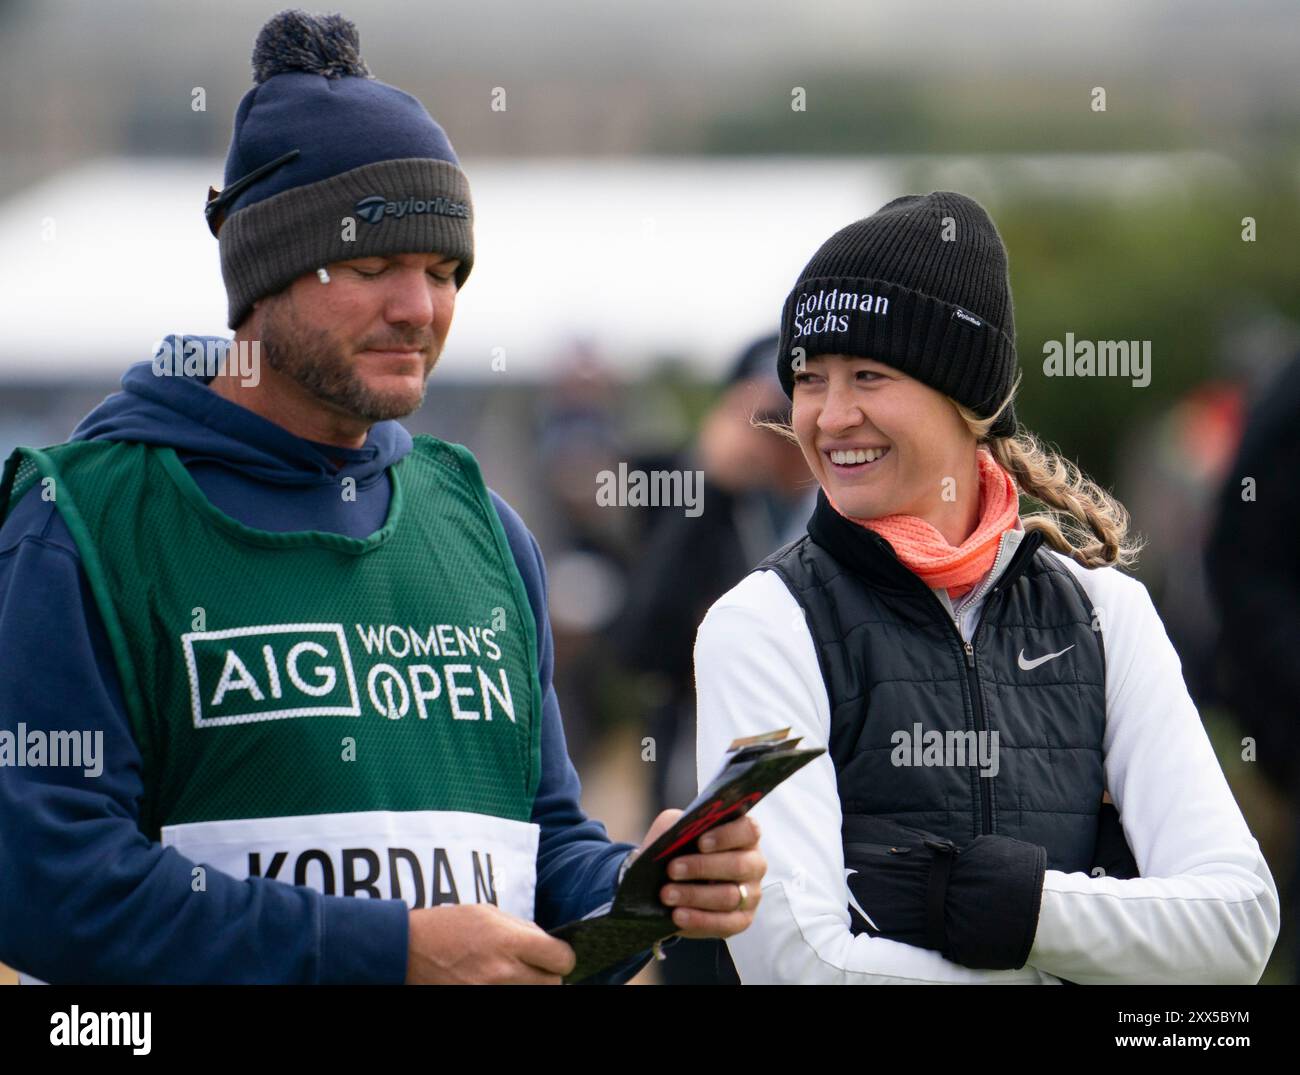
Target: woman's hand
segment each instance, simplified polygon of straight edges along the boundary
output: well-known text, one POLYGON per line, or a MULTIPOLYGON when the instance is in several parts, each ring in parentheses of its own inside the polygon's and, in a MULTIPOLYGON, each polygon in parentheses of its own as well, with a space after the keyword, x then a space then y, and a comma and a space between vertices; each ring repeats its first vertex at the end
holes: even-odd
MULTIPOLYGON (((751 925, 761 898, 761 883, 766 870, 766 863, 759 849, 760 828, 749 816, 712 828, 699 839, 699 853, 680 855, 669 864, 670 881, 659 891, 662 902, 673 909, 672 916, 681 936, 694 939, 730 937, 743 931, 751 925)), ((662 812, 654 821, 637 854, 648 847, 681 816, 682 811, 674 809, 662 812)))

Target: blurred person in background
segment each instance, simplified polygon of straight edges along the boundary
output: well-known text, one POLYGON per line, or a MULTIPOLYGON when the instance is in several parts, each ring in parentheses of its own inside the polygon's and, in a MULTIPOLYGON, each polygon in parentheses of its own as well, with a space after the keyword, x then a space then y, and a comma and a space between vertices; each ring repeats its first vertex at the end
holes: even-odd
POLYGON ((539 520, 538 537, 548 554, 548 603, 555 640, 555 687, 565 699, 566 736, 574 763, 582 770, 619 716, 608 704, 614 670, 608 632, 624 606, 629 576, 640 540, 635 512, 601 508, 595 494, 597 473, 615 469, 628 455, 616 384, 609 368, 592 346, 579 341, 559 362, 558 375, 538 405, 536 453, 520 463, 533 473, 533 499, 539 520))
MULTIPOLYGON (((703 511, 695 517, 662 508, 630 578, 626 607, 614 635, 623 666, 638 675, 636 692, 647 713, 646 733, 654 742, 653 785, 654 813, 665 803, 694 798, 695 699, 692 660, 693 635, 709 606, 747 573, 750 567, 796 534, 813 505, 815 487, 799 448, 757 423, 789 421, 789 404, 776 373, 776 335, 756 339, 738 355, 719 396, 705 416, 694 444, 665 467, 703 472, 703 511)), ((734 984, 738 981, 723 943, 682 941, 665 950, 659 968, 666 984, 734 984)))
POLYGON ((1218 334, 1216 373, 1183 391, 1148 422, 1135 423, 1123 437, 1118 485, 1126 490, 1125 500, 1142 520, 1146 540, 1141 573, 1182 662, 1189 693, 1201 709, 1224 704, 1217 664, 1221 625, 1210 591, 1205 552, 1220 506, 1223 484, 1242 439, 1246 408, 1277 375, 1280 355, 1288 354, 1300 340, 1294 325, 1277 313, 1243 304, 1224 323, 1218 334))
MULTIPOLYGON (((1270 783, 1287 798, 1295 839, 1287 904, 1294 909, 1300 897, 1300 826, 1296 808, 1300 800, 1300 480, 1300 357, 1298 353, 1261 395, 1249 414, 1240 445, 1219 494, 1217 516, 1205 554, 1206 569, 1221 620, 1217 668, 1224 698, 1235 714, 1242 734, 1254 740, 1253 756, 1270 783)), ((1293 980, 1300 980, 1300 951, 1291 969, 1293 980)))

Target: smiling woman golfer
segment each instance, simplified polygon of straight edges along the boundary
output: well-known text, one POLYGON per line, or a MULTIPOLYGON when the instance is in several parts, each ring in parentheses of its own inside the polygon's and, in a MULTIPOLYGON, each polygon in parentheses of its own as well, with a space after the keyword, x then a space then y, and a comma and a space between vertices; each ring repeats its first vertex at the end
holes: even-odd
POLYGON ((807 535, 771 556, 711 608, 696 641, 700 775, 708 776, 729 739, 783 725, 829 750, 756 810, 769 868, 753 927, 728 942, 743 982, 982 983, 1256 982, 1278 934, 1276 885, 1225 781, 1181 676, 1179 660, 1143 585, 1117 570, 1135 558, 1122 506, 1017 425, 1011 402, 1017 368, 1005 248, 985 210, 962 194, 900 197, 831 237, 808 263, 784 306, 779 373, 793 400, 793 431, 822 490, 807 535), (1018 492, 1039 501, 1048 511, 1020 518, 1018 492))

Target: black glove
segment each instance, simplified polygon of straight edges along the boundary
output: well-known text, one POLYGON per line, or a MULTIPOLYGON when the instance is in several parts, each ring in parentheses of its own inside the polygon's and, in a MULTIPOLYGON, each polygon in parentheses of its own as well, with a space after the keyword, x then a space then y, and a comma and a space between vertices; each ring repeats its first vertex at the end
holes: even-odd
POLYGON ((845 815, 843 830, 852 932, 866 932, 937 951, 956 963, 978 969, 1014 969, 1025 965, 1036 933, 1046 861, 1045 848, 1002 835, 983 835, 960 849, 949 839, 893 822, 861 815, 845 815))

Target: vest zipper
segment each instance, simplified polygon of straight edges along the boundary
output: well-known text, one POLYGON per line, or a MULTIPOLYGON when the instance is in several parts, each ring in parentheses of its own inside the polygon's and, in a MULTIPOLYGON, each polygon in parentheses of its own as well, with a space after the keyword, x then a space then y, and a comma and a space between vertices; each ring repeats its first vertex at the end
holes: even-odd
POLYGON ((910 853, 912 847, 887 844, 855 843, 849 843, 844 845, 845 852, 860 852, 867 854, 903 855, 910 853))
MULTIPOLYGON (((962 641, 966 657, 968 680, 971 696, 977 736, 977 743, 984 730, 984 714, 977 672, 973 640, 978 634, 986 619, 986 615, 981 617, 980 623, 971 641, 962 641)), ((992 834, 991 800, 985 790, 981 776, 975 775, 980 800, 982 819, 981 834, 992 834)), ((987 614, 987 604, 984 611, 987 614)))
MULTIPOLYGON (((1008 536, 1004 534, 1000 540, 994 567, 995 571, 991 571, 981 584, 978 590, 963 596, 960 600, 960 608, 955 606, 953 610, 953 618, 956 622, 960 632, 960 622, 965 610, 975 604, 1001 577, 995 574, 997 563, 1001 556, 1008 536)), ((1013 553, 1012 561, 1016 558, 1013 553)), ((1007 568, 1011 567, 1008 561, 1007 568)))
MULTIPOLYGON (((984 730, 985 718, 975 656, 975 645, 988 619, 989 604, 998 593, 1017 578, 1041 543, 1041 536, 1035 531, 1023 540, 1002 574, 990 588, 979 623, 969 643, 962 637, 959 625, 931 590, 917 580, 941 611, 964 652, 968 685, 977 734, 984 730)), ((982 783, 977 783, 981 809, 981 834, 992 834, 992 815, 991 800, 982 783)), ((984 779, 976 775, 977 782, 984 779)))

